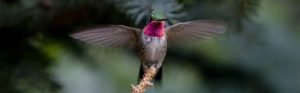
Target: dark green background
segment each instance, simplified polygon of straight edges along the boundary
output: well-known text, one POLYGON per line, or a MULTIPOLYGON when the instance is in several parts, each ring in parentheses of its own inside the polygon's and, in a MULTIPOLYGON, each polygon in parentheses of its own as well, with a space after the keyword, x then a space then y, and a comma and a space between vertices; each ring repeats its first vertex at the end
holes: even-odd
MULTIPOLYGON (((140 63, 133 50, 119 49, 113 49, 101 48, 76 41, 69 37, 69 34, 79 29, 100 25, 119 24, 142 28, 145 23, 145 18, 138 24, 135 23, 136 17, 128 12, 124 2, 134 2, 140 0, 133 0, 129 1, 123 0, 0 0, 0 93, 129 93, 130 89, 130 84, 135 84, 137 79, 138 71, 140 63)), ((300 93, 300 37, 300 13, 299 0, 178 0, 177 3, 183 5, 179 12, 186 13, 186 15, 176 19, 180 21, 199 20, 207 20, 209 19, 226 21, 228 28, 226 33, 216 38, 192 43, 186 43, 176 46, 170 47, 163 65, 164 69, 163 85, 159 88, 151 88, 145 93, 300 93)), ((167 3, 175 0, 161 0, 161 3, 167 3)))

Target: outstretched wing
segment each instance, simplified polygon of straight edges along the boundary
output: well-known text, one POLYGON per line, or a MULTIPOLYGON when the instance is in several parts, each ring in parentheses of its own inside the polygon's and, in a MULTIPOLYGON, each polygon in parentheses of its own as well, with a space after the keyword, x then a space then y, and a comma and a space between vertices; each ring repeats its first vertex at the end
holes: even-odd
POLYGON ((72 34, 70 36, 81 41, 98 46, 102 47, 115 48, 134 48, 137 41, 138 36, 140 32, 140 29, 136 28, 129 27, 121 25, 111 25, 113 26, 101 27, 96 28, 85 30, 84 31, 72 34))
POLYGON ((179 23, 166 28, 166 32, 168 37, 168 44, 178 44, 184 42, 190 41, 201 40, 213 37, 222 33, 225 32, 225 26, 223 22, 210 20, 195 20, 197 21, 192 21, 179 23))

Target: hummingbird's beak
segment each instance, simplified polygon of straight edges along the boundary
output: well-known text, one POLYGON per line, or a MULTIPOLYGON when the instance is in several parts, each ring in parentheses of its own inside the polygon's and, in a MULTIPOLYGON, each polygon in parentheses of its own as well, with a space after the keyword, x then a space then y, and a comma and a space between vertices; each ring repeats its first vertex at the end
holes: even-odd
POLYGON ((169 19, 159 19, 161 20, 157 20, 160 21, 165 21, 169 19))

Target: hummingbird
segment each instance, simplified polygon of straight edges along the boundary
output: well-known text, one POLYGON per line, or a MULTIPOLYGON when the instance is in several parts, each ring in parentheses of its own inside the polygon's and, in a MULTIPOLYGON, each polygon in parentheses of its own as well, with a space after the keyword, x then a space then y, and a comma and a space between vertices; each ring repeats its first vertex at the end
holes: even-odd
POLYGON ((98 27, 81 31, 76 33, 71 34, 71 37, 80 41, 88 43, 97 46, 109 48, 128 48, 136 50, 137 55, 141 62, 140 70, 139 75, 139 79, 142 79, 144 71, 145 71, 151 67, 155 67, 156 71, 157 71, 154 80, 160 82, 162 77, 162 64, 164 60, 167 50, 168 45, 177 44, 184 44, 188 41, 196 42, 199 40, 201 40, 216 36, 224 32, 225 32, 225 27, 224 23, 220 21, 210 20, 198 20, 192 21, 182 22, 166 27, 166 19, 163 12, 159 10, 153 10, 149 15, 149 19, 147 23, 143 29, 121 25, 113 25, 101 27, 98 27))

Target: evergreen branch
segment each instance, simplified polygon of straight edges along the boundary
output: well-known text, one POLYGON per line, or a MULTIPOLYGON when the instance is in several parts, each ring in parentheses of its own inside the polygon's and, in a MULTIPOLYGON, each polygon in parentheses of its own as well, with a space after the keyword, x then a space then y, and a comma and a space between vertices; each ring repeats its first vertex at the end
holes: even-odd
POLYGON ((146 70, 144 74, 144 76, 140 81, 139 85, 133 86, 135 85, 131 85, 132 87, 132 92, 130 93, 143 93, 146 89, 146 87, 151 86, 154 84, 152 83, 151 82, 151 81, 155 75, 157 71, 156 71, 155 67, 152 66, 152 67, 146 70))

